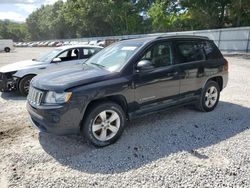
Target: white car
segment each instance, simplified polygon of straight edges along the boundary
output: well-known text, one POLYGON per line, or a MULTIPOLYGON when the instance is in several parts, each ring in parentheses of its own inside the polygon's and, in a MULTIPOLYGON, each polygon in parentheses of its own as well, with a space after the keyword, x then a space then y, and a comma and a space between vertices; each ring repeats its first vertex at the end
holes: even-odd
POLYGON ((14 49, 14 45, 13 40, 9 39, 0 39, 0 51, 5 51, 7 53, 14 49))
POLYGON ((21 94, 25 96, 28 94, 30 81, 35 76, 41 73, 45 72, 49 69, 58 68, 58 66, 65 66, 65 68, 70 67, 77 64, 83 63, 89 58, 101 50, 103 48, 99 46, 87 45, 73 45, 71 46, 64 46, 56 48, 43 56, 39 58, 30 60, 22 61, 4 66, 0 68, 0 90, 1 92, 18 90, 21 94))

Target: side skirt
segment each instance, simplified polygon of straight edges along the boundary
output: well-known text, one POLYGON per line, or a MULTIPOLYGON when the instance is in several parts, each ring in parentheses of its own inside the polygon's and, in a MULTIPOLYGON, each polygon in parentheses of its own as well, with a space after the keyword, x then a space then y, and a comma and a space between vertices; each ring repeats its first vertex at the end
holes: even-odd
POLYGON ((140 109, 134 112, 128 113, 129 120, 137 119, 138 118, 152 114, 159 112, 162 112, 177 108, 182 107, 186 105, 196 104, 195 103, 197 102, 198 98, 198 96, 196 99, 196 97, 191 100, 187 102, 183 102, 176 105, 172 105, 166 104, 157 105, 157 106, 153 108, 149 108, 141 110, 140 109))

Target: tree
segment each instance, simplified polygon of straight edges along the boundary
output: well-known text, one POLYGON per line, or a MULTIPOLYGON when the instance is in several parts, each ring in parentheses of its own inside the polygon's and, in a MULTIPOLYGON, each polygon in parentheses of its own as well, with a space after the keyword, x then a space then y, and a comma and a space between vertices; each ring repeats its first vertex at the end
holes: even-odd
POLYGON ((24 23, 19 23, 11 22, 10 20, 6 20, 2 21, 0 19, 0 38, 5 39, 12 39, 17 42, 21 41, 25 41, 30 40, 30 36, 28 31, 27 29, 27 25, 24 23))
POLYGON ((71 0, 65 1, 60 0, 52 5, 43 6, 36 10, 27 18, 26 23, 21 24, 13 23, 9 21, 0 21, 0 37, 5 38, 13 38, 18 41, 23 40, 36 40, 59 39, 86 37, 96 36, 119 35, 155 32, 181 31, 185 30, 206 29, 218 28, 234 26, 250 26, 250 0, 244 0, 235 1, 231 0, 104 0, 100 1, 86 0, 71 0))
POLYGON ((191 18, 195 24, 196 28, 199 29, 204 29, 219 28, 224 27, 229 15, 227 13, 232 0, 181 0, 180 3, 181 6, 186 7, 188 12, 189 12, 191 18))
POLYGON ((229 12, 232 24, 232 26, 237 26, 235 27, 244 26, 249 26, 250 24, 250 4, 249 0, 239 0, 237 1, 232 1, 232 5, 231 3, 229 12))

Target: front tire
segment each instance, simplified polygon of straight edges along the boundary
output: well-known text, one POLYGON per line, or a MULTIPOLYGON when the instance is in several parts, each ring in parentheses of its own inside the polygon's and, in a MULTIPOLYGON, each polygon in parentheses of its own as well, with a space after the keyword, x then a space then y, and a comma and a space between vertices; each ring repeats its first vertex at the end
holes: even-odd
POLYGON ((88 111, 85 114, 87 115, 84 119, 81 132, 82 131, 83 136, 88 140, 86 141, 98 147, 103 147, 112 144, 117 141, 121 135, 124 129, 125 125, 126 118, 125 114, 123 110, 118 104, 111 102, 104 102, 102 103, 97 103, 90 107, 88 111))
POLYGON ((19 88, 18 88, 20 93, 22 94, 20 95, 26 96, 28 95, 30 83, 32 78, 35 76, 33 75, 28 75, 30 76, 26 76, 20 80, 19 84, 19 88))
POLYGON ((217 82, 210 80, 212 81, 208 81, 202 91, 201 96, 196 106, 198 110, 205 112, 207 112, 211 111, 215 109, 218 103, 220 96, 220 88, 217 82))

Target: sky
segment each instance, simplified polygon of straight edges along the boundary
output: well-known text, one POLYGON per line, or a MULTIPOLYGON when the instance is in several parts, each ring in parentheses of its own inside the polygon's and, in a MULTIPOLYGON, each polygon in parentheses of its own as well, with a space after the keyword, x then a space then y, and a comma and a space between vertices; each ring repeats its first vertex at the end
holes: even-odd
POLYGON ((8 19, 13 21, 20 22, 25 22, 25 20, 28 16, 31 13, 42 5, 51 4, 55 3, 58 0, 0 0, 0 20, 8 19))

